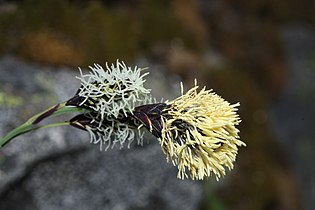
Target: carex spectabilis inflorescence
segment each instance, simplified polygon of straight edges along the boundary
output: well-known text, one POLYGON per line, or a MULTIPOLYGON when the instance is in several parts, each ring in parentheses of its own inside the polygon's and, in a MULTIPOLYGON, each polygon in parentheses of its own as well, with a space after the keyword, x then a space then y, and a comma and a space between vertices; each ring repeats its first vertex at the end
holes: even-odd
POLYGON ((91 143, 99 144, 101 149, 107 149, 118 144, 121 148, 126 143, 130 144, 135 138, 140 145, 143 141, 143 127, 158 139, 162 150, 168 160, 178 167, 178 173, 177 177, 181 179, 188 178, 200 180, 214 175, 217 180, 226 174, 226 169, 232 170, 240 146, 245 146, 244 142, 240 140, 238 126, 241 121, 239 115, 237 114, 239 103, 231 104, 212 91, 205 88, 199 89, 197 84, 185 93, 182 86, 182 94, 177 99, 157 103, 152 100, 150 90, 144 86, 146 73, 143 68, 133 67, 127 67, 125 63, 117 60, 116 64, 106 65, 105 69, 97 64, 90 66, 90 70, 86 75, 80 70, 79 80, 81 84, 75 95, 64 103, 58 104, 32 117, 24 124, 10 132, 0 140, 2 146, 15 137, 21 134, 44 127, 49 127, 67 124, 88 131, 91 143), (81 112, 68 121, 58 124, 39 126, 40 122, 46 118, 74 111, 81 112))

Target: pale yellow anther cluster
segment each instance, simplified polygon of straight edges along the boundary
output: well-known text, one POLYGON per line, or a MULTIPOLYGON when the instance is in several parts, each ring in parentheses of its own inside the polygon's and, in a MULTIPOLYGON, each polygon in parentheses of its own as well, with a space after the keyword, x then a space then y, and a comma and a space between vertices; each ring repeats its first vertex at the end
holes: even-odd
POLYGON ((239 130, 235 127, 241 121, 237 113, 239 103, 231 105, 221 97, 210 90, 203 89, 198 92, 196 85, 186 93, 174 100, 166 103, 171 106, 164 112, 168 114, 162 116, 163 127, 160 142, 163 152, 166 154, 167 160, 171 160, 173 164, 178 166, 178 178, 183 179, 188 177, 188 173, 192 179, 201 180, 214 174, 217 180, 221 177, 225 175, 226 169, 232 170, 237 154, 238 150, 238 146, 245 146, 245 143, 239 140, 239 130), (182 126, 177 122, 183 122, 182 126), (187 129, 182 129, 184 125, 187 129))

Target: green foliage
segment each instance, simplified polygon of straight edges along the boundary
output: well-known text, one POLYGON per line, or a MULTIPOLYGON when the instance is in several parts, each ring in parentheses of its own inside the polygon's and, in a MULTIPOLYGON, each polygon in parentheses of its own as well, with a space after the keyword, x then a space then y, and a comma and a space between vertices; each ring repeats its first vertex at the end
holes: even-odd
POLYGON ((184 31, 183 27, 181 27, 179 20, 175 18, 174 12, 169 8, 165 8, 164 9, 165 5, 156 3, 153 1, 146 1, 149 3, 143 3, 138 10, 137 14, 138 24, 137 22, 138 28, 138 36, 140 36, 139 42, 144 49, 149 49, 152 44, 164 44, 175 38, 182 38, 188 44, 192 41, 190 37, 190 33, 184 31))
POLYGON ((110 8, 98 1, 90 1, 84 5, 79 5, 72 2, 60 0, 25 0, 18 4, 16 9, 5 13, 0 13, 0 24, 2 29, 0 33, 1 43, 0 52, 4 53, 9 52, 15 52, 20 55, 41 62, 45 62, 54 64, 77 65, 83 65, 95 62, 113 61, 119 58, 128 61, 143 52, 151 49, 154 45, 163 43, 167 45, 175 38, 180 38, 186 41, 188 44, 193 42, 189 32, 185 31, 177 19, 167 1, 156 2, 152 0, 140 2, 134 6, 121 8, 110 8), (42 53, 40 48, 47 51, 47 53, 42 53))
POLYGON ((15 16, 9 13, 5 13, 1 14, 0 12, 0 53, 10 52, 8 53, 10 53, 14 45, 13 40, 15 36, 16 38, 16 33, 14 30, 15 28, 16 27, 12 26, 12 21, 14 24, 15 20, 15 16))
POLYGON ((225 210, 227 209, 222 200, 218 197, 214 191, 215 185, 208 181, 207 180, 204 184, 203 188, 204 190, 203 195, 203 199, 201 205, 200 210, 225 210))

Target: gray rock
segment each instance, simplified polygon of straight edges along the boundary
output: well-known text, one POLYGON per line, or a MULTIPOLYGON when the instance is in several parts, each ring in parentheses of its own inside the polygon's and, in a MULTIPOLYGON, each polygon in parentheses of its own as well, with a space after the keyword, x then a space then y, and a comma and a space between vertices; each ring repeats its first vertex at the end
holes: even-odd
POLYGON ((288 153, 296 175, 299 182, 300 190, 303 196, 303 203, 306 210, 311 210, 315 209, 315 170, 314 165, 315 155, 314 151, 315 147, 315 128, 314 130, 315 120, 314 104, 315 102, 315 50, 315 26, 298 24, 289 24, 282 28, 282 39, 284 44, 288 73, 287 83, 281 95, 271 106, 269 111, 274 130, 278 137, 282 145, 288 153))
MULTIPOLYGON (((190 210, 197 209, 201 198, 201 190, 200 183, 187 180, 183 181, 176 178, 177 170, 172 164, 166 162, 157 140, 148 134, 143 146, 132 144, 130 149, 126 148, 120 149, 115 148, 104 151, 100 151, 97 145, 89 145, 89 137, 87 133, 71 127, 57 127, 35 131, 19 136, 0 150, 0 209, 18 209, 47 210, 74 209, 78 210, 93 209, 129 210, 136 209, 173 209, 190 210)), ((79 82, 74 78, 78 73, 66 69, 46 67, 33 64, 27 64, 8 56, 0 59, 0 92, 5 92, 6 96, 19 98, 23 103, 9 107, 5 104, 0 104, 0 132, 1 136, 24 121, 29 117, 56 103, 70 98, 79 86, 79 82)), ((152 85, 158 81, 151 76, 152 85)), ((161 79, 160 87, 167 87, 161 79)))

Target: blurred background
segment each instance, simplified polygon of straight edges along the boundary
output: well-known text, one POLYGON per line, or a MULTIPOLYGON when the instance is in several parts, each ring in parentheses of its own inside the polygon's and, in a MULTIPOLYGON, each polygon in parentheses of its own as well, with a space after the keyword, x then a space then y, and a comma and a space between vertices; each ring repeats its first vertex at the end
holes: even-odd
POLYGON ((166 162, 157 142, 153 140, 143 146, 131 145, 131 149, 115 149, 100 153, 98 147, 88 144, 88 135, 74 129, 56 128, 25 135, 16 139, 0 151, 0 209, 134 209, 257 210, 272 210, 315 209, 315 141, 315 108, 315 2, 310 0, 280 0, 276 1, 256 0, 114 0, 93 1, 83 0, 0 0, 0 136, 25 121, 29 117, 45 108, 72 96, 80 84, 73 76, 78 75, 77 66, 85 68, 95 63, 113 62, 117 59, 125 61, 129 65, 148 66, 150 74, 148 86, 152 89, 155 97, 171 99, 179 95, 179 81, 184 81, 185 87, 191 87, 195 77, 200 85, 205 85, 232 103, 240 102, 241 138, 248 146, 240 149, 235 169, 219 182, 211 179, 200 182, 182 181, 176 180, 176 169, 166 162))

